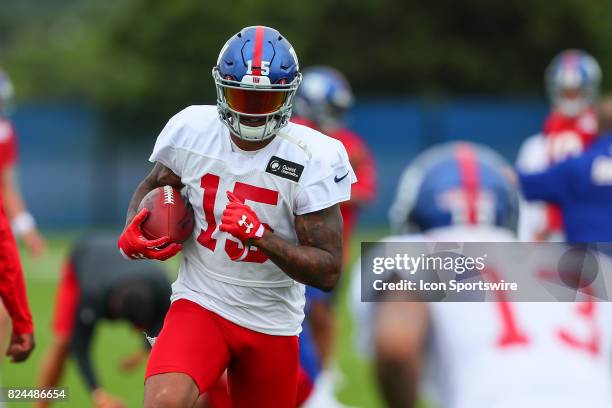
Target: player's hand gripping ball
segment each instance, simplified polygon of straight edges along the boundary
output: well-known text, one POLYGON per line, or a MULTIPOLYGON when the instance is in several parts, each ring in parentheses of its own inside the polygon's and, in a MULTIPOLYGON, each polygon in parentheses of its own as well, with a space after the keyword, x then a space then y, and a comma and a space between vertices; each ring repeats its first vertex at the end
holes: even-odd
POLYGON ((193 210, 189 204, 184 200, 179 191, 171 186, 168 185, 151 190, 142 200, 138 210, 145 208, 149 211, 150 215, 143 223, 141 227, 143 234, 147 239, 152 240, 168 236, 171 242, 178 243, 182 243, 192 234, 194 226, 194 215, 193 210))
POLYGON ((265 229, 264 225, 260 221, 254 211, 231 192, 227 191, 227 195, 230 201, 227 205, 222 215, 221 225, 218 227, 221 231, 226 232, 238 239, 245 245, 245 249, 242 254, 232 260, 239 260, 246 254, 249 241, 259 239, 263 236, 265 229))
POLYGON ((143 199, 139 207, 139 212, 122 233, 119 239, 119 249, 126 258, 137 259, 147 258, 161 260, 165 260, 177 254, 182 248, 181 242, 188 238, 193 229, 194 221, 192 209, 185 203, 178 191, 170 186, 164 186, 151 191, 143 199))
POLYGON ((166 236, 152 240, 147 239, 144 235, 141 227, 149 215, 148 208, 143 208, 132 220, 123 232, 119 238, 118 245, 123 256, 129 259, 142 259, 146 258, 150 259, 165 260, 175 255, 182 249, 181 244, 171 243, 170 237, 166 236))

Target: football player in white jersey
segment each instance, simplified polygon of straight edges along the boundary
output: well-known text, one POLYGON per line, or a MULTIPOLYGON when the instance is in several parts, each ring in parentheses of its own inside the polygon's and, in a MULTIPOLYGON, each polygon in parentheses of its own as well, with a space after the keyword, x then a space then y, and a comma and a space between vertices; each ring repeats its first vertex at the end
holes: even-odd
MULTIPOLYGON (((373 353, 377 375, 383 398, 389 407, 415 407, 419 398, 437 402, 434 406, 457 408, 503 408, 507 407, 574 408, 579 406, 600 408, 612 406, 612 310, 607 302, 563 303, 492 302, 470 303, 381 301, 376 303, 361 303, 360 270, 353 275, 352 304, 357 328, 362 329, 360 346, 373 353)), ((507 165, 493 152, 481 146, 459 143, 433 148, 418 157, 403 175, 391 213, 391 220, 396 230, 414 232, 388 237, 389 242, 515 242, 517 194, 513 185, 506 177, 507 165)), ((402 292, 396 292, 384 300, 408 300, 402 292)))
POLYGON ((152 171, 139 185, 129 205, 126 227, 119 240, 119 248, 126 257, 166 259, 183 250, 178 278, 173 285, 172 303, 162 330, 152 350, 146 373, 144 407, 191 407, 227 369, 230 394, 233 407, 294 407, 296 403, 298 360, 298 336, 303 318, 304 284, 330 291, 338 280, 342 265, 342 220, 339 203, 350 199, 350 189, 355 177, 342 144, 312 129, 289 122, 293 98, 301 79, 297 57, 290 43, 275 29, 258 26, 245 28, 227 41, 220 53, 213 75, 217 90, 217 106, 191 106, 174 116, 159 135, 150 159, 155 165, 152 171), (150 241, 144 238, 139 226, 147 217, 146 209, 136 214, 139 203, 148 192, 161 185, 171 185, 181 189, 194 209, 196 224, 193 236, 182 245, 168 242, 167 237, 150 241))

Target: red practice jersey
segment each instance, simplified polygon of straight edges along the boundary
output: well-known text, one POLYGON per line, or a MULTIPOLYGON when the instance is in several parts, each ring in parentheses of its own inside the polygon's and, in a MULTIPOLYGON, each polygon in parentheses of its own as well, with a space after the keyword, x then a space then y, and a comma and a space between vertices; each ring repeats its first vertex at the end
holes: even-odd
MULTIPOLYGON (((597 117, 593 110, 589 109, 576 117, 568 117, 563 115, 557 111, 552 111, 545 121, 543 132, 544 136, 547 140, 547 153, 549 164, 550 165, 560 162, 570 157, 581 154, 584 150, 590 146, 597 135, 598 129, 597 117)), ((547 210, 548 225, 550 231, 558 231, 562 229, 563 225, 562 215, 559 208, 554 205, 548 205, 547 210)))
MULTIPOLYGON (((373 156, 369 149, 361 137, 354 132, 346 128, 340 128, 328 134, 327 135, 340 141, 344 146, 348 154, 350 163, 357 177, 357 182, 352 184, 351 195, 351 201, 340 203, 340 207, 344 223, 344 242, 348 246, 352 234, 354 230, 361 207, 375 198, 377 189, 376 168, 373 156)), ((322 131, 315 127, 313 123, 304 118, 292 118, 292 122, 310 127, 317 130, 322 131)))
POLYGON ((0 117, 0 170, 3 170, 16 162, 17 156, 17 141, 15 129, 11 122, 4 118, 0 117))
POLYGON ((548 153, 550 164, 559 162, 571 156, 578 155, 594 141, 598 131, 598 127, 597 118, 593 110, 588 110, 576 117, 567 117, 556 111, 551 112, 545 121, 543 132, 548 141, 548 153))

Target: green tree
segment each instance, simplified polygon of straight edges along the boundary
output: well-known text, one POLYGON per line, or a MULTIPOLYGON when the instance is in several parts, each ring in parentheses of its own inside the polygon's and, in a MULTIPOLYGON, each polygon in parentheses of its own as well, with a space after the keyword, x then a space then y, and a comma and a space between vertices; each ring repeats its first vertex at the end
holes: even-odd
MULTIPOLYGON (((396 96, 438 94, 541 94, 543 90, 543 71, 554 54, 568 47, 584 48, 600 60, 606 73, 612 65, 612 32, 612 6, 604 0, 557 0, 553 5, 549 1, 453 0, 414 1, 396 0, 313 0, 306 2, 281 2, 269 0, 243 0, 228 2, 193 0, 111 0, 103 2, 54 0, 55 6, 35 13, 22 5, 19 22, 9 21, 6 11, 0 11, 1 58, 5 60, 22 94, 29 98, 61 97, 85 99, 101 107, 113 117, 128 120, 135 125, 153 120, 155 127, 172 113, 189 104, 214 103, 214 90, 210 70, 224 41, 244 26, 262 24, 276 27, 292 42, 300 57, 301 65, 329 64, 346 73, 357 93, 396 96)), ((19 4, 42 3, 29 0, 19 4)))

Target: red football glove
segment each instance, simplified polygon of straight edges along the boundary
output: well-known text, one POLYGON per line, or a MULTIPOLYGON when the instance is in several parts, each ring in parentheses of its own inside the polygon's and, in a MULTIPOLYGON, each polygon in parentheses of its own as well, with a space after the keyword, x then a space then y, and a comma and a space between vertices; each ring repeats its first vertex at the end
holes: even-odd
POLYGON ((165 260, 170 258, 178 253, 182 249, 182 245, 177 243, 170 243, 170 238, 166 236, 153 240, 149 240, 145 238, 141 229, 141 225, 146 219, 148 215, 148 210, 144 207, 133 219, 120 236, 118 242, 118 246, 123 256, 129 259, 141 259, 146 258, 160 260, 165 260))
POLYGON ((228 191, 227 195, 230 201, 226 207, 222 215, 221 223, 219 227, 220 231, 226 232, 238 239, 245 245, 244 252, 232 260, 239 260, 245 256, 248 250, 248 245, 244 242, 251 239, 255 240, 259 239, 263 236, 265 229, 264 225, 260 222, 254 211, 247 205, 241 202, 239 198, 232 193, 228 191))

